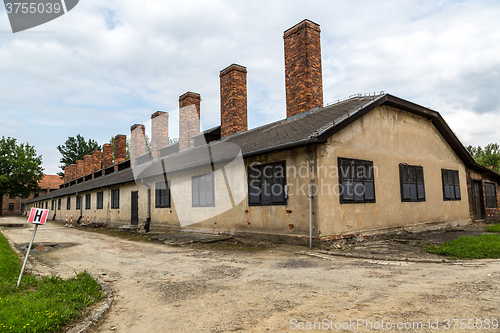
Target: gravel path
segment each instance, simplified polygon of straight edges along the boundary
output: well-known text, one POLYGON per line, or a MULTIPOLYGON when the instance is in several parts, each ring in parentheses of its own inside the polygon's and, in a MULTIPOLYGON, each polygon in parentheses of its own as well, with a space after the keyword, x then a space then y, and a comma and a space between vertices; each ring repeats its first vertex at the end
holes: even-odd
MULTIPOLYGON (((500 296, 500 260, 474 261, 457 264, 443 264, 357 259, 330 256, 318 252, 310 253, 305 248, 281 246, 258 251, 220 250, 192 247, 176 247, 146 242, 136 242, 100 234, 62 227, 58 224, 51 223, 38 229, 35 243, 50 244, 32 252, 33 264, 41 273, 71 276, 76 271, 87 270, 97 274, 112 287, 115 295, 114 305, 94 332, 295 332, 321 321, 324 329, 328 325, 334 331, 369 331, 370 325, 390 324, 417 325, 397 332, 449 332, 480 331, 475 329, 461 330, 450 321, 451 329, 445 329, 447 319, 499 320, 500 296), (433 324, 438 319, 439 330, 429 329, 429 319, 433 324), (415 323, 422 322, 422 329, 415 323), (358 327, 352 325, 357 320, 358 327)), ((30 240, 32 228, 3 228, 2 232, 20 248, 30 240)))

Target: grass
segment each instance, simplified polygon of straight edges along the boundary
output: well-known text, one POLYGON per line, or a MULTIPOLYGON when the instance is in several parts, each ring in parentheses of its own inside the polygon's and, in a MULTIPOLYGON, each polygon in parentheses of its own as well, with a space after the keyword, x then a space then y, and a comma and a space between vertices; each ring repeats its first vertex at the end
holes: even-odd
POLYGON ((455 259, 478 259, 491 258, 495 259, 500 258, 500 234, 486 234, 484 235, 465 237, 461 237, 439 246, 431 246, 426 249, 428 252, 436 254, 445 255, 455 259))
POLYGON ((73 278, 65 280, 58 276, 46 277, 39 279, 32 275, 23 275, 20 286, 16 288, 17 280, 20 272, 21 262, 4 237, 0 232, 0 332, 60 332, 69 323, 85 314, 85 309, 102 298, 99 284, 86 272, 79 273, 73 278))
POLYGON ((499 232, 500 234, 500 223, 496 224, 495 224, 485 229, 488 232, 499 232))

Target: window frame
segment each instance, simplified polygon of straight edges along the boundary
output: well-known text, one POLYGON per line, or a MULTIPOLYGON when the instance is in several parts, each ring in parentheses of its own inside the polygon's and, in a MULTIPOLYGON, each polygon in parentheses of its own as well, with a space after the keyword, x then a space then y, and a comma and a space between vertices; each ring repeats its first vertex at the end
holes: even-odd
POLYGON ((86 210, 90 210, 91 208, 91 194, 89 193, 85 195, 85 208, 86 210))
POLYGON ((67 205, 66 203, 67 208, 65 209, 70 210, 71 210, 71 197, 67 197, 67 205))
MULTIPOLYGON (((340 203, 343 204, 374 203, 376 203, 376 193, 374 168, 373 161, 349 158, 338 157, 338 168, 339 184, 340 190, 339 195, 340 203), (363 193, 363 199, 355 199, 355 193, 352 194, 352 199, 345 198, 344 193, 344 181, 348 182, 351 181, 353 190, 354 191, 355 183, 362 183, 365 190, 366 186, 366 183, 371 183, 373 190, 373 198, 366 199, 366 189, 363 193), (354 172, 360 167, 366 167, 371 168, 371 172, 372 173, 368 172, 371 176, 371 179, 365 179, 368 177, 359 177, 354 175, 354 172), (346 178, 342 168, 346 163, 350 163, 353 168, 351 177, 346 178)), ((358 176, 360 172, 356 172, 358 176)), ((365 174, 367 172, 362 172, 365 174)))
POLYGON ((58 200, 58 205, 57 203, 58 210, 61 210, 62 200, 60 197, 58 200))
POLYGON ((211 207, 215 207, 215 187, 214 172, 210 172, 205 174, 193 176, 191 177, 191 181, 192 207, 195 208, 211 207), (201 195, 202 191, 207 193, 211 188, 206 188, 202 190, 200 187, 200 179, 206 180, 209 175, 211 179, 212 203, 201 204, 201 195), (198 188, 196 192, 195 191, 195 184, 198 184, 198 188), (197 194, 195 201, 195 192, 197 194))
POLYGON ((247 167, 248 203, 249 206, 272 206, 287 205, 288 198, 287 189, 287 179, 286 160, 279 161, 261 164, 252 164, 247 167), (263 186, 266 186, 270 191, 268 200, 263 200, 263 193, 267 192, 263 186), (274 193, 273 188, 280 185, 281 189, 279 196, 274 193), (281 177, 277 177, 275 168, 279 167, 282 171, 281 177), (265 169, 272 168, 272 173, 269 177, 265 169), (256 181, 258 185, 251 185, 255 183, 256 181))
POLYGON ((442 178, 443 200, 446 201, 460 201, 461 199, 461 192, 460 185, 459 172, 458 170, 446 169, 441 169, 442 178), (446 187, 451 187, 453 190, 453 196, 447 197, 446 195, 446 191, 447 191, 446 187), (449 177, 450 173, 452 175, 453 185, 449 184, 450 176, 449 177), (457 195, 457 186, 458 188, 458 198, 457 195), (448 181, 448 185, 446 184, 448 181))
POLYGON ((118 189, 112 189, 111 192, 111 209, 119 209, 120 194, 120 190, 118 189))
POLYGON ((170 181, 166 180, 162 181, 160 181, 155 183, 155 208, 171 208, 171 196, 170 185, 171 185, 170 181), (166 184, 166 189, 158 188, 159 184, 166 184), (168 197, 164 200, 164 204, 162 204, 162 197, 166 197, 164 196, 168 197), (168 202, 167 201, 168 198, 168 202))
POLYGON ((485 203, 485 208, 497 208, 497 207, 496 184, 494 183, 488 182, 484 182, 485 203), (490 187, 492 190, 492 194, 488 193, 489 191, 487 187, 490 187), (492 202, 489 201, 492 200, 492 202))
POLYGON ((96 197, 96 209, 103 209, 103 191, 99 191, 101 192, 97 192, 96 197))
POLYGON ((15 206, 14 203, 9 203, 8 206, 8 211, 13 211, 15 210, 15 206))
POLYGON ((412 165, 403 163, 399 164, 400 184, 401 198, 401 202, 426 202, 425 187, 425 177, 422 166, 412 165), (405 196, 405 185, 410 185, 410 196, 409 198, 405 196), (415 197, 413 200, 411 197, 413 184, 415 187, 415 197), (408 172, 408 176, 415 179, 407 180, 405 173, 406 170, 408 172), (421 197, 420 187, 418 186, 422 186, 423 195, 421 197), (419 179, 421 175, 421 182, 419 179))
POLYGON ((82 206, 81 203, 82 205, 82 197, 79 195, 77 195, 76 198, 75 208, 76 210, 80 210, 82 206))

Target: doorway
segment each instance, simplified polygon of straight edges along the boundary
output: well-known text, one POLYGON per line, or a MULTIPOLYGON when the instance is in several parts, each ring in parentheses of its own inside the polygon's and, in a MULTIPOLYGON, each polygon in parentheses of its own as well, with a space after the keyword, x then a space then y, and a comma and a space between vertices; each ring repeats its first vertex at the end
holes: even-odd
POLYGON ((474 216, 475 220, 483 220, 484 218, 483 196, 482 186, 482 182, 474 180, 472 184, 472 194, 473 206, 474 216))
POLYGON ((131 194, 131 224, 134 225, 138 225, 138 191, 132 191, 131 194))

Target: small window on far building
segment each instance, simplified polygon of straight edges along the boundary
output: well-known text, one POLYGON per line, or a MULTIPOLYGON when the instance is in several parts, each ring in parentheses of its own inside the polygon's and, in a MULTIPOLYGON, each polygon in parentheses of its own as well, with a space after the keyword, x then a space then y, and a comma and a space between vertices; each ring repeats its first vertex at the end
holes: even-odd
POLYGON ((103 192, 98 192, 96 198, 96 209, 103 209, 103 192))
POLYGON ((461 200, 461 197, 459 181, 459 174, 457 170, 452 170, 442 169, 443 194, 444 200, 461 200))
POLYGON ((86 194, 85 197, 85 209, 87 210, 91 209, 91 194, 86 194))
POLYGON ((484 183, 486 207, 489 208, 497 208, 497 206, 496 187, 494 183, 488 183, 486 182, 484 183))
POLYGON ((71 199, 69 196, 67 199, 67 210, 70 210, 71 208, 71 199))
POLYGON ((48 209, 48 201, 46 201, 45 204, 45 209, 48 209))
POLYGON ((400 164, 399 168, 400 172, 401 196, 401 202, 412 202, 425 201, 425 193, 424 180, 423 167, 419 166, 413 166, 404 164, 400 164))
POLYGON ((208 173, 208 174, 197 176, 192 176, 192 207, 215 207, 214 192, 214 173, 208 173))
POLYGON ((338 158, 340 193, 340 203, 375 203, 374 173, 373 162, 361 160, 352 159, 338 158))
POLYGON ((170 194, 170 182, 168 181, 163 181, 159 182, 155 182, 155 207, 158 208, 167 208, 171 207, 170 194))
POLYGON ((80 210, 81 208, 81 201, 82 197, 80 196, 76 196, 76 210, 80 210))
POLYGON ((119 189, 115 189, 111 191, 111 208, 114 209, 118 209, 119 207, 119 189))
POLYGON ((14 203, 9 203, 8 211, 9 210, 10 211, 14 211, 14 203))
POLYGON ((61 198, 59 198, 58 201, 58 210, 61 210, 61 198))

